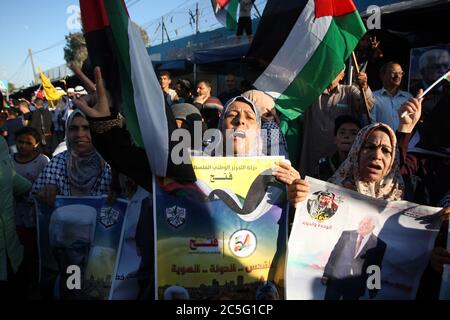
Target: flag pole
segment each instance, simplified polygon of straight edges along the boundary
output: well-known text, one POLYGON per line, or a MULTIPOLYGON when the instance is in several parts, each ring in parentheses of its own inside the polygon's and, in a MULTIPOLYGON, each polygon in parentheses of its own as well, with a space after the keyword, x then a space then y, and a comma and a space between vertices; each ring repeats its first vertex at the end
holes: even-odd
MULTIPOLYGON (((422 93, 417 99, 421 99, 432 89, 441 81, 445 79, 450 76, 450 71, 449 71, 439 78, 422 93)), ((414 113, 408 113, 408 111, 404 111, 400 117, 403 118, 409 115, 414 113)))
MULTIPOLYGON (((366 93, 363 88, 360 87, 360 90, 363 96, 363 100, 365 108, 365 112, 368 119, 368 123, 371 124, 372 121, 371 120, 370 113, 368 107, 367 98, 366 93)), ((360 72, 359 66, 354 51, 352 53, 352 60, 354 65, 356 69, 357 74, 361 73, 360 72)))
POLYGON ((261 13, 260 13, 258 8, 255 3, 253 3, 253 7, 254 7, 256 12, 258 16, 258 18, 261 18, 261 13))

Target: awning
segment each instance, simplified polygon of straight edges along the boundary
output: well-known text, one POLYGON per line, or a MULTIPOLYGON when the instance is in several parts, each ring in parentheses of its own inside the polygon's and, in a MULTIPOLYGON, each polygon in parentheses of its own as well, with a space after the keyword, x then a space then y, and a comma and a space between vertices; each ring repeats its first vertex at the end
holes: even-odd
POLYGON ((157 69, 161 71, 164 70, 183 70, 187 69, 188 65, 190 62, 186 60, 182 59, 178 59, 176 60, 171 60, 158 62, 157 67, 157 69))
MULTIPOLYGON (((367 3, 373 5, 379 5, 382 14, 387 14, 399 12, 404 11, 421 9, 431 7, 442 4, 447 4, 449 0, 408 0, 404 1, 379 1, 379 3, 367 3)), ((360 11, 362 17, 367 18, 372 13, 368 12, 365 12, 365 8, 364 10, 360 11)))
POLYGON ((249 44, 245 44, 241 45, 235 46, 200 50, 194 52, 193 54, 192 63, 197 64, 205 64, 217 62, 221 62, 235 60, 239 60, 244 57, 247 53, 249 49, 249 44))

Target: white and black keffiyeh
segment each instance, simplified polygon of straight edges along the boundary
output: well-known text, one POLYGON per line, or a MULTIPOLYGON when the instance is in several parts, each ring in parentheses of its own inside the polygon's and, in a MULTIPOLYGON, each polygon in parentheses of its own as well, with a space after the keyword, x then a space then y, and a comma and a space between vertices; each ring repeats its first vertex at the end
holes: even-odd
MULTIPOLYGON (((53 158, 47 165, 32 186, 31 196, 35 196, 42 188, 48 185, 55 185, 58 190, 58 195, 69 196, 74 195, 71 190, 70 180, 68 174, 68 165, 69 151, 64 151, 53 158)), ((111 180, 111 168, 106 162, 101 172, 95 179, 94 183, 93 183, 88 195, 95 196, 103 195, 108 193, 111 180)))

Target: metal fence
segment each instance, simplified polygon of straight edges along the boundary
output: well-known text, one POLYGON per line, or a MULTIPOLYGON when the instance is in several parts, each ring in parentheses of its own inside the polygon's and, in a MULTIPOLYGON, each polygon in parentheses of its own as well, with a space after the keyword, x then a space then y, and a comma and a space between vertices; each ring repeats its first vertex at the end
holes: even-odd
MULTIPOLYGON (((72 70, 65 64, 58 66, 44 71, 44 73, 49 79, 56 80, 63 79, 69 76, 72 76, 73 74, 72 70)), ((39 79, 39 73, 37 76, 38 76, 39 79)))
MULTIPOLYGON (((153 47, 165 43, 197 34, 215 30, 223 27, 216 18, 213 11, 211 0, 188 0, 161 17, 151 20, 140 25, 147 33, 149 38, 149 46, 153 47)), ((44 71, 47 77, 53 80, 62 79, 74 73, 64 64, 57 67, 44 71)), ((252 12, 252 19, 259 18, 259 15, 263 13, 267 0, 256 0, 252 12)), ((131 6, 140 0, 127 0, 126 5, 131 6)), ((222 38, 217 41, 223 41, 222 38)))

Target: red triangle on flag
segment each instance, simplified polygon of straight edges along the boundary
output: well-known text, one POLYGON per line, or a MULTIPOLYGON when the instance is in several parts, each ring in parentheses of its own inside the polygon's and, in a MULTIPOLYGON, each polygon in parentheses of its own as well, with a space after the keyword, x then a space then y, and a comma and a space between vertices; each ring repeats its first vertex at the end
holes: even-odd
POLYGON ((229 0, 216 0, 217 7, 218 5, 220 8, 224 8, 229 2, 229 0))
POLYGON ((352 0, 315 0, 315 12, 316 18, 327 16, 340 16, 348 14, 353 12, 357 10, 352 0))
POLYGON ((80 0, 81 16, 83 27, 84 33, 88 33, 90 32, 107 28, 110 24, 109 19, 107 13, 105 9, 103 0, 80 0))

